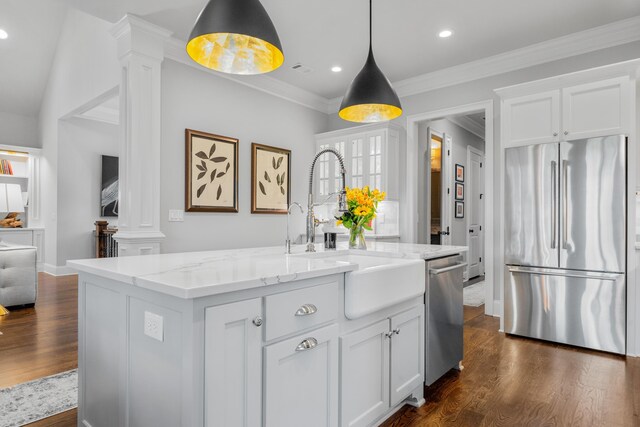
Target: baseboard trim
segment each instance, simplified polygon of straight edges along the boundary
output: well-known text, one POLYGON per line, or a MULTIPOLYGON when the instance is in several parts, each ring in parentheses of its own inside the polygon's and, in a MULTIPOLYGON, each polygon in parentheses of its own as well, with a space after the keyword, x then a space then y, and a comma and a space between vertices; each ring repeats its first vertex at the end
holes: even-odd
POLYGON ((71 268, 66 266, 57 266, 45 263, 43 267, 43 271, 48 274, 55 276, 63 276, 74 275, 78 273, 71 268))

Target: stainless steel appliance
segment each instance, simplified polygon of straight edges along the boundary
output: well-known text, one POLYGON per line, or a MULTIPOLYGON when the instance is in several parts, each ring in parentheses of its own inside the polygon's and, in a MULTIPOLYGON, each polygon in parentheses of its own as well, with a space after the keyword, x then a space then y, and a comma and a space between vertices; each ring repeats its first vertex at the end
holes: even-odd
POLYGON ((512 148, 506 149, 505 206, 505 261, 507 265, 504 301, 504 321, 506 333, 547 340, 617 353, 626 352, 626 140, 623 135, 598 138, 512 148))
POLYGON ((426 344, 425 361, 426 367, 425 384, 430 385, 452 368, 458 368, 463 356, 463 271, 467 264, 462 261, 463 257, 458 255, 431 260, 427 262, 427 280, 425 297, 426 317, 426 344))

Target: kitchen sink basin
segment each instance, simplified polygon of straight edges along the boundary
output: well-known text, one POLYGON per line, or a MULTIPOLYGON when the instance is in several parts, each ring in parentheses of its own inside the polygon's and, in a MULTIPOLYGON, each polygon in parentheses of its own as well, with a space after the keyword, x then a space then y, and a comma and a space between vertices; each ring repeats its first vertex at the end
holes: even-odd
POLYGON ((425 291, 425 262, 421 259, 409 259, 369 255, 335 253, 330 255, 323 253, 303 255, 309 257, 320 257, 324 259, 350 263, 359 266, 356 270, 346 273, 345 278, 345 316, 350 319, 356 319, 418 296, 422 295, 425 291))

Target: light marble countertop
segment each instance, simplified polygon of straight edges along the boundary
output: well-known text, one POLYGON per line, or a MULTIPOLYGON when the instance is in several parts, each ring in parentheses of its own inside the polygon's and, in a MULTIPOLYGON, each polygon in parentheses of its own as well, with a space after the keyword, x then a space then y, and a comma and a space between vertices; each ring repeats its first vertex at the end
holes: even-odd
MULTIPOLYGON (((137 256, 67 261, 67 266, 81 272, 85 272, 185 299, 195 298, 294 281, 353 271, 358 268, 357 264, 341 261, 327 260, 325 256, 353 252, 360 254, 364 251, 349 251, 346 243, 338 243, 338 250, 325 251, 322 244, 316 244, 317 256, 311 257, 304 254, 304 245, 292 246, 292 255, 284 255, 284 247, 270 247, 137 256)), ((366 246, 368 255, 417 259, 431 259, 454 254, 466 252, 467 247, 428 245, 369 241, 366 246)))

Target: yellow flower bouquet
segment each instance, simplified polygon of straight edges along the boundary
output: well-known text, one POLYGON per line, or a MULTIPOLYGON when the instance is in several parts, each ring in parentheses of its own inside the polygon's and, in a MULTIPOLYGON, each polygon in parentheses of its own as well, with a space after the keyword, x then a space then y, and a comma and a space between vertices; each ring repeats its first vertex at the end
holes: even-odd
POLYGON ((341 217, 336 217, 336 225, 342 225, 350 230, 349 245, 350 248, 366 249, 366 243, 364 239, 364 230, 371 230, 372 221, 376 216, 378 203, 385 199, 387 193, 377 190, 379 189, 370 190, 368 186, 361 188, 346 188, 348 211, 344 212, 341 217))

